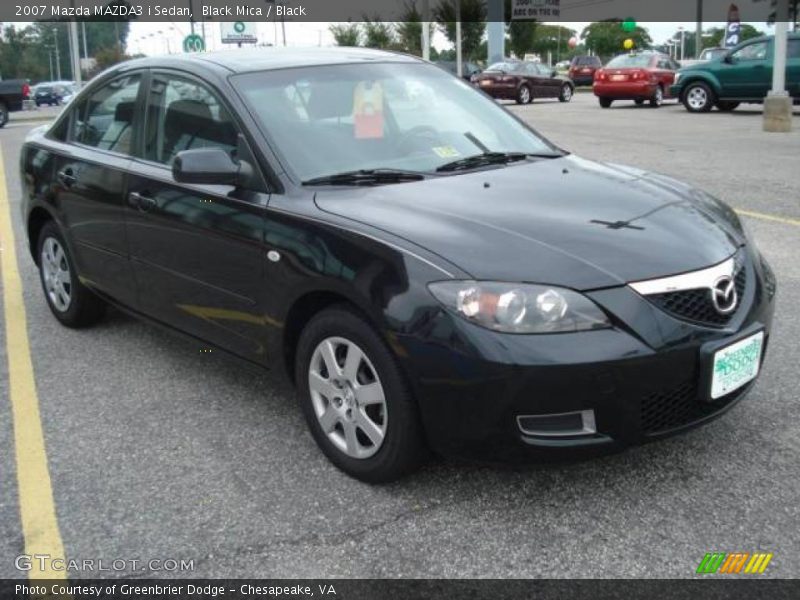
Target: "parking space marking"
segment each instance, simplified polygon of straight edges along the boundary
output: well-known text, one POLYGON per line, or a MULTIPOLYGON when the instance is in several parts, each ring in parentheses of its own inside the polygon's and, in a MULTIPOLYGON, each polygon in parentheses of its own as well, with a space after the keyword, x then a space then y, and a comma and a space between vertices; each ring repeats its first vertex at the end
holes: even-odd
POLYGON ((737 214, 759 219, 772 221, 795 226, 800 226, 800 219, 796 219, 752 211, 740 209, 735 209, 737 214))
MULTIPOLYGON (((21 279, 18 268, 2 148, 0 144, 0 273, 2 278, 9 380, 9 394, 12 411, 17 479, 22 530, 27 555, 48 555, 51 559, 64 557, 63 545, 57 521, 29 343, 21 279)), ((29 579, 66 579, 65 571, 52 571, 52 559, 43 569, 38 560, 31 560, 29 579)))

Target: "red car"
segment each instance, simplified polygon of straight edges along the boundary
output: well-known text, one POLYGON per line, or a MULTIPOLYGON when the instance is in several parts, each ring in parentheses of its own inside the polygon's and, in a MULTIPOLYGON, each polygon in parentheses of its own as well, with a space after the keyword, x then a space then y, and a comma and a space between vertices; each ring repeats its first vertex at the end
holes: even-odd
POLYGON ((569 71, 569 78, 577 85, 592 85, 595 72, 602 67, 602 62, 598 56, 574 56, 570 64, 569 71))
POLYGON ((473 76, 472 82, 485 92, 494 98, 499 99, 515 100, 519 104, 528 104, 535 98, 557 98, 562 102, 569 102, 572 98, 575 86, 571 80, 559 76, 556 71, 545 65, 531 62, 507 60, 502 62, 493 64, 480 74, 473 76))
POLYGON ((609 108, 614 100, 634 100, 636 104, 643 104, 647 99, 652 107, 658 107, 669 94, 670 86, 674 83, 675 73, 680 67, 678 63, 665 54, 654 52, 642 52, 620 55, 614 58, 604 67, 596 72, 593 85, 594 94, 598 97, 601 107, 609 108))

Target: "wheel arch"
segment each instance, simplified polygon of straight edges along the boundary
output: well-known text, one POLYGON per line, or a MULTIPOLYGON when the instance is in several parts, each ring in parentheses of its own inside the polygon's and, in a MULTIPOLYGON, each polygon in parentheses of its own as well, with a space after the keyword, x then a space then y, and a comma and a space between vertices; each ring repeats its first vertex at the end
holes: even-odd
POLYGON ((45 224, 50 221, 57 222, 54 216, 47 210, 41 206, 37 206, 32 209, 28 215, 26 228, 27 228, 28 241, 29 251, 34 262, 38 266, 38 261, 37 250, 39 235, 45 224))

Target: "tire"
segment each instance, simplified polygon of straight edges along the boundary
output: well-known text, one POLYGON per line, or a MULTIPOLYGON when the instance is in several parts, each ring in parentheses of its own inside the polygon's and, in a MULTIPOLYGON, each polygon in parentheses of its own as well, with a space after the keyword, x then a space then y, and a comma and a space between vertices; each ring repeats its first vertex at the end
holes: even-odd
POLYGON ((561 89, 559 96, 559 102, 570 102, 572 98, 573 92, 573 88, 568 84, 564 84, 561 89))
POLYGON ((382 339, 368 322, 344 305, 323 310, 311 320, 300 335, 296 354, 295 373, 300 403, 311 433, 321 450, 334 465, 352 477, 368 483, 382 483, 395 480, 417 468, 425 457, 426 450, 416 405, 394 357, 382 339), (356 361, 357 368, 348 368, 348 359, 356 361), (377 384, 368 395, 362 389, 377 384), (331 370, 337 370, 336 376, 331 378, 331 370))
POLYGON ((662 86, 658 85, 654 93, 653 97, 650 98, 649 103, 652 108, 656 108, 660 107, 663 103, 664 95, 664 91, 662 86))
POLYGON ((9 119, 9 114, 7 105, 3 102, 0 102, 0 128, 4 127, 7 123, 9 119))
POLYGON ((105 303, 78 280, 72 257, 57 226, 53 221, 49 221, 42 227, 37 244, 37 253, 41 283, 47 303, 52 313, 63 325, 73 328, 87 327, 99 321, 105 313, 105 303))
POLYGON ((530 88, 526 85, 522 84, 517 93, 516 102, 521 105, 526 104, 532 102, 532 96, 530 88))
POLYGON ((613 101, 611 98, 604 97, 600 97, 599 99, 599 103, 602 108, 608 108, 612 105, 613 101))
POLYGON ((634 101, 636 105, 643 105, 645 101, 644 99, 638 98, 639 99, 635 99, 634 101))
POLYGON ((719 111, 725 112, 729 112, 735 110, 739 106, 740 102, 734 101, 723 101, 719 100, 721 101, 717 101, 716 106, 719 111))
POLYGON ((687 110, 694 113, 709 112, 715 104, 714 91, 706 84, 700 81, 696 81, 689 84, 684 91, 682 98, 682 102, 687 110))

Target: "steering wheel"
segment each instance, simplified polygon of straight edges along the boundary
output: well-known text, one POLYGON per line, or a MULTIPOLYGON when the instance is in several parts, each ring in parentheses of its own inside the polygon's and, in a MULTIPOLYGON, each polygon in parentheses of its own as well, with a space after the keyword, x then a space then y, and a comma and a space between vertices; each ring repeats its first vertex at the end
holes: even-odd
POLYGON ((439 133, 434 127, 426 125, 420 125, 412 128, 401 134, 397 142, 397 147, 401 152, 410 153, 422 151, 431 149, 432 145, 439 141, 439 133))

